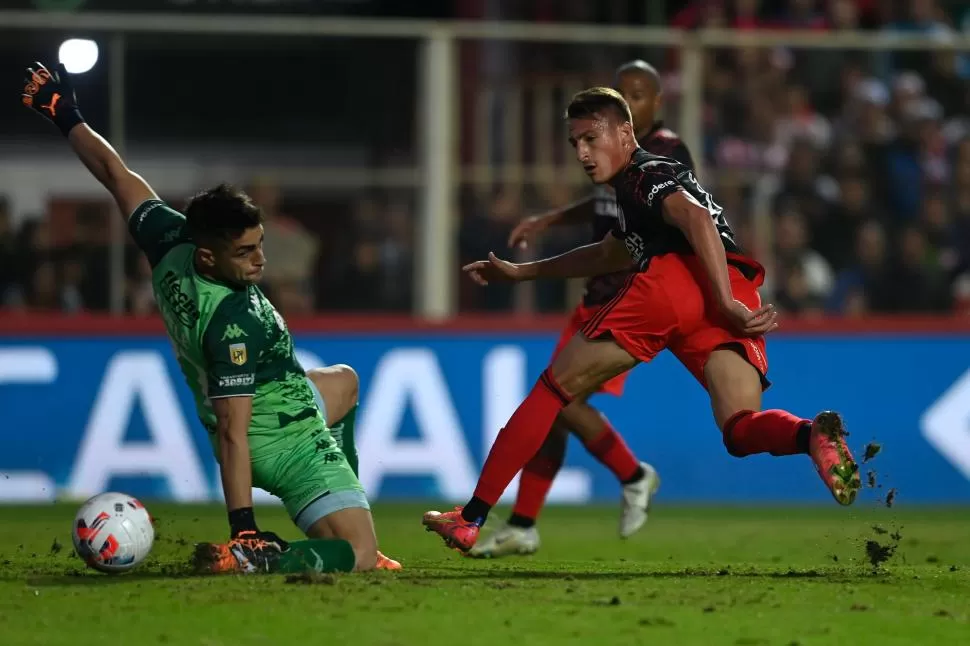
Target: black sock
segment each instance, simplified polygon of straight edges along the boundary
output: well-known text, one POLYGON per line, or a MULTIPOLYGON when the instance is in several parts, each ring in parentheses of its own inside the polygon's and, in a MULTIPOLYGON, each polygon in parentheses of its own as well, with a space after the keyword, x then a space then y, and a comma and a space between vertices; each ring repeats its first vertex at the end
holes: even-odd
POLYGON ((474 522, 480 526, 484 525, 491 507, 481 499, 473 496, 470 500, 464 507, 461 516, 467 522, 474 522))
POLYGON ((509 525, 525 529, 532 528, 535 524, 535 519, 513 513, 510 517, 508 523, 509 525))
POLYGON ((646 473, 642 465, 641 464, 630 478, 626 480, 621 482, 622 485, 627 485, 632 484, 639 481, 645 477, 646 473))
POLYGON ((811 422, 807 422, 801 426, 797 432, 796 439, 796 444, 800 452, 807 454, 809 453, 809 443, 812 426, 811 422))

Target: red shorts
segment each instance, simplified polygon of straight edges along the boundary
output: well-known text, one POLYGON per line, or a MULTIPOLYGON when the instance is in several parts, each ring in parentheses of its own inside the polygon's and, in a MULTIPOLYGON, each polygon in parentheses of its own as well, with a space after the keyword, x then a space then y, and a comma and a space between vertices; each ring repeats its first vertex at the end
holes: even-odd
MULTIPOLYGON (((733 347, 760 372, 764 388, 768 387, 766 349, 764 336, 754 338, 739 336, 731 330, 713 302, 709 279, 697 256, 670 253, 651 259, 647 272, 632 274, 618 294, 591 317, 581 331, 590 340, 610 335, 623 349, 642 362, 647 362, 667 347, 706 389, 704 367, 710 355, 721 347, 733 347)), ((764 281, 764 269, 751 259, 736 259, 733 255, 730 262, 743 264, 753 277, 747 279, 736 265, 728 265, 733 297, 753 310, 762 305, 757 289, 764 281)))
MULTIPOLYGON (((588 307, 580 304, 574 310, 556 345, 550 364, 554 361, 561 351, 574 336, 581 331, 596 313, 600 311, 601 306, 588 307)), ((630 371, 627 371, 605 382, 597 392, 613 395, 619 397, 623 394, 625 383, 630 371)))

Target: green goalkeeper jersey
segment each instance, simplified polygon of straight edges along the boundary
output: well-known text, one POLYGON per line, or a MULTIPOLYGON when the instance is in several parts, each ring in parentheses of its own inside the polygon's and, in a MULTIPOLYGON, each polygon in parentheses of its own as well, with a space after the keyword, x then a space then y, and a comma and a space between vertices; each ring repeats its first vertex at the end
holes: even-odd
POLYGON ((194 264, 195 245, 188 239, 185 217, 160 200, 148 200, 139 206, 129 218, 128 229, 151 263, 154 294, 182 371, 193 394, 200 419, 212 436, 217 421, 210 402, 217 397, 253 396, 252 417, 249 433, 250 449, 253 456, 270 447, 289 431, 312 429, 328 436, 316 438, 328 444, 332 441, 303 370, 296 359, 293 342, 283 319, 257 286, 235 287, 201 276, 194 264))

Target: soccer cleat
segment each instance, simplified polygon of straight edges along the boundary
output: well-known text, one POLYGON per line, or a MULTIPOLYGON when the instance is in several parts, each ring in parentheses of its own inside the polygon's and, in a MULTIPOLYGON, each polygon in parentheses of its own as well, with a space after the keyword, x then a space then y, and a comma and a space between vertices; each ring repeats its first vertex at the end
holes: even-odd
POLYGON ((447 512, 429 511, 424 514, 422 522, 427 531, 433 532, 441 536, 447 545, 466 553, 476 542, 481 527, 476 523, 464 520, 461 515, 462 507, 456 507, 453 511, 447 512))
POLYGON ((861 486, 859 468, 852 455, 845 440, 846 433, 843 421, 839 414, 831 411, 823 411, 817 415, 812 424, 809 442, 809 451, 818 473, 838 503, 842 505, 849 505, 853 503, 861 486))
POLYGON ((619 534, 621 538, 628 538, 641 529, 647 521, 652 499, 660 485, 660 479, 655 469, 644 461, 640 463, 645 473, 644 477, 637 481, 623 486, 621 504, 621 516, 619 526, 619 534))
POLYGON ((230 573, 244 573, 271 572, 281 553, 275 543, 268 543, 264 541, 236 539, 226 544, 200 543, 196 545, 193 560, 194 570, 198 573, 209 573, 213 574, 230 573))
POLYGON ((402 570, 402 565, 398 562, 384 555, 381 551, 377 551, 377 561, 375 569, 393 571, 402 570))
POLYGON ((540 538, 536 527, 523 528, 507 524, 497 530, 478 542, 467 552, 468 556, 476 558, 498 558, 511 555, 527 555, 535 553, 540 545, 540 538))

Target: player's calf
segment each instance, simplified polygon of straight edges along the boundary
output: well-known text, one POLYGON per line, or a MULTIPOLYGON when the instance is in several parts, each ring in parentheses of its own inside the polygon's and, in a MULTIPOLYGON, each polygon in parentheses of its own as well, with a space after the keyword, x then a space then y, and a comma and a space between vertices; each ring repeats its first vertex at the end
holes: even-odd
POLYGON ((540 511, 543 506, 554 481, 565 459, 568 439, 568 430, 557 422, 553 427, 539 451, 526 463, 521 472, 518 491, 509 524, 521 528, 529 528, 533 527, 540 511))
POLYGON ((335 511, 315 521, 305 531, 309 538, 336 538, 345 540, 349 543, 353 551, 355 559, 354 571, 366 571, 376 569, 379 560, 376 535, 369 509, 358 507, 351 507, 335 511))
POLYGON ((421 520, 428 530, 439 534, 448 544, 466 551, 472 547, 477 539, 479 528, 484 524, 491 509, 497 502, 514 477, 539 450, 561 410, 571 402, 576 394, 582 395, 592 391, 610 378, 620 374, 635 365, 636 361, 618 345, 609 341, 592 342, 577 334, 567 345, 549 368, 543 372, 536 384, 499 433, 488 455, 473 496, 465 506, 452 512, 429 511, 421 520))
POLYGON ((761 395, 760 375, 754 367, 733 350, 724 349, 713 352, 704 371, 716 419, 722 430, 724 444, 730 454, 739 458, 764 452, 775 456, 810 454, 819 475, 837 502, 843 505, 852 504, 861 485, 858 467, 845 441, 846 435, 842 419, 837 413, 826 411, 819 414, 814 421, 801 418, 783 410, 759 411, 761 395))

